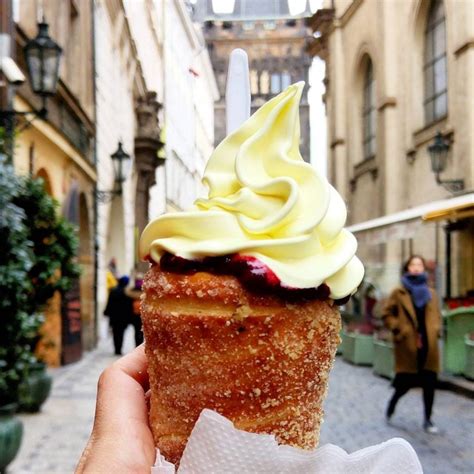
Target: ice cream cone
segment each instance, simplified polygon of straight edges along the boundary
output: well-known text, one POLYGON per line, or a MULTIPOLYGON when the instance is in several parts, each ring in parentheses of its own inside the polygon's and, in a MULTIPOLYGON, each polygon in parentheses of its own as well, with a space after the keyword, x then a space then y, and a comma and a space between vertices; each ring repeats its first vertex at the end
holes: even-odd
POLYGON ((171 462, 178 463, 192 429, 203 408, 214 409, 232 421, 236 427, 250 432, 274 434, 279 443, 310 449, 317 445, 329 372, 332 366, 339 339, 340 319, 338 310, 331 300, 323 301, 289 302, 275 295, 261 295, 247 290, 236 277, 199 272, 191 275, 163 272, 158 265, 154 265, 145 277, 142 314, 151 391, 150 421, 155 441, 162 454, 171 462))

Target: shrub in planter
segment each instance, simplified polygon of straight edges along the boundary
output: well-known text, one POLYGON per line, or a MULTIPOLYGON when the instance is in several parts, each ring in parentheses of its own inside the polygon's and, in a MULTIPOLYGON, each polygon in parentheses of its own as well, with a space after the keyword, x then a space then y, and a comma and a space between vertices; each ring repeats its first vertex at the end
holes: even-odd
MULTIPOLYGON (((25 302, 25 309, 28 314, 33 314, 43 311, 48 300, 58 291, 62 293, 70 289, 74 281, 80 274, 79 266, 75 261, 79 244, 75 227, 63 218, 58 211, 58 203, 46 193, 42 180, 24 177, 20 179, 20 191, 15 197, 13 202, 24 211, 26 218, 26 234, 32 245, 32 264, 28 271, 28 277, 32 284, 25 302)), ((20 398, 20 409, 28 411, 38 411, 49 394, 52 379, 46 372, 44 364, 35 362, 30 365, 30 369, 27 378, 21 383, 20 398)), ((36 346, 40 338, 38 325, 29 332, 24 334, 22 342, 29 347, 30 353, 35 353, 36 346)))
MULTIPOLYGON (((48 300, 57 291, 63 292, 68 290, 79 273, 79 265, 74 261, 79 247, 75 227, 58 214, 58 203, 47 194, 41 180, 28 177, 17 177, 11 165, 7 164, 5 156, 0 154, 0 240, 2 247, 0 254, 0 316, 1 320, 0 341, 0 405, 18 401, 20 383, 24 382, 23 394, 25 386, 32 385, 27 381, 31 367, 33 378, 38 379, 38 360, 33 356, 43 318, 40 314, 48 300)), ((43 389, 48 384, 43 381, 43 389)), ((44 365, 40 366, 44 374, 44 365)))
POLYGON ((0 340, 0 406, 16 402, 18 395, 18 387, 20 382, 25 376, 29 365, 34 359, 25 342, 28 336, 38 328, 39 318, 33 314, 28 314, 25 310, 28 295, 32 287, 28 274, 33 264, 32 244, 28 237, 24 211, 12 202, 19 192, 19 183, 13 172, 13 168, 6 164, 5 156, 0 156, 0 241, 2 245, 0 256, 0 314, 1 321, 0 340))
POLYGON ((12 167, 6 164, 6 158, 0 154, 0 240, 2 247, 0 254, 0 412, 0 472, 4 472, 5 468, 15 457, 20 446, 22 434, 21 421, 14 417, 20 381, 25 378, 29 365, 34 357, 24 344, 23 337, 30 329, 36 325, 35 316, 29 315, 23 310, 31 284, 28 278, 28 272, 32 265, 32 243, 28 240, 26 228, 24 224, 25 216, 24 211, 11 202, 19 189, 12 167))

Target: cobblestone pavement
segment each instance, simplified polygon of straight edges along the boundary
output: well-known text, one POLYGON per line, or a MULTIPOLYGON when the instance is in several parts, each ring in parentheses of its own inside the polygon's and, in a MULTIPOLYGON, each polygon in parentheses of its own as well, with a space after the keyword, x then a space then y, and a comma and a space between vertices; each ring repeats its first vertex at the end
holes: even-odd
POLYGON ((321 431, 321 444, 333 443, 350 452, 385 441, 394 437, 405 438, 416 450, 426 474, 474 473, 474 401, 451 392, 438 390, 435 395, 433 419, 441 431, 438 435, 431 435, 422 431, 423 411, 422 394, 421 389, 414 389, 409 392, 399 401, 390 427, 385 423, 384 414, 387 403, 393 391, 388 380, 373 375, 370 368, 354 366, 343 361, 338 357, 330 378, 328 397, 325 406, 326 418, 321 431))
MULTIPOLYGON (((434 419, 441 430, 440 435, 428 435, 421 429, 422 415, 422 399, 420 390, 412 390, 400 401, 391 427, 385 424, 383 413, 391 391, 389 381, 373 375, 370 368, 352 366, 338 358, 331 376, 328 398, 325 406, 326 418, 321 435, 321 444, 334 443, 349 452, 396 437, 403 437, 416 449, 426 474, 474 473, 474 401, 444 390, 436 393, 434 419)), ((107 340, 100 345, 98 349, 88 354, 78 363, 58 369, 54 373, 55 380, 52 394, 39 415, 21 415, 25 429, 23 444, 18 457, 9 469, 9 474, 42 473, 59 473, 64 474, 73 472, 90 432, 93 419, 97 379, 101 371, 114 360, 111 341, 107 340)), ((131 327, 126 337, 126 349, 131 350, 131 327)))

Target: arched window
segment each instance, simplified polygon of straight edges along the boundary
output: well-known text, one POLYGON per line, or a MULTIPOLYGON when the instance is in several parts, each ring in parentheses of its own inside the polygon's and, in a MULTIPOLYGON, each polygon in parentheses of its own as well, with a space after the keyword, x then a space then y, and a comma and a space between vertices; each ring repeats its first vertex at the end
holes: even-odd
POLYGON ((363 155, 364 159, 368 159, 374 157, 376 153, 376 127, 377 117, 375 89, 375 81, 373 71, 372 61, 369 59, 366 65, 364 77, 363 96, 363 108, 362 112, 363 134, 363 155))
POLYGON ((424 69, 424 76, 425 90, 424 98, 425 120, 427 124, 435 121, 447 115, 447 73, 446 50, 446 38, 444 4, 442 0, 433 0, 430 7, 425 34, 424 69))

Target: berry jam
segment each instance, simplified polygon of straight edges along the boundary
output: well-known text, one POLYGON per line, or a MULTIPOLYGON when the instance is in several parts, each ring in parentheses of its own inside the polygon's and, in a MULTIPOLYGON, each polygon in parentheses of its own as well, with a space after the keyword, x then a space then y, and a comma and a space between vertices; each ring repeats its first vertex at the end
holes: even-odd
MULTIPOLYGON (((212 257, 206 257, 201 260, 190 260, 167 253, 160 258, 160 266, 162 270, 174 273, 187 274, 193 274, 201 271, 216 274, 223 274, 236 276, 247 289, 260 294, 273 294, 288 301, 315 300, 313 299, 326 300, 330 295, 330 289, 325 283, 316 288, 299 289, 284 286, 274 272, 266 265, 254 257, 235 254, 212 257)), ((350 296, 343 299, 335 300, 335 304, 340 305, 346 304, 350 296)))

